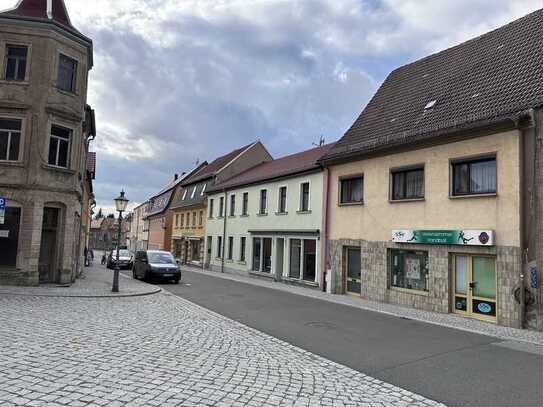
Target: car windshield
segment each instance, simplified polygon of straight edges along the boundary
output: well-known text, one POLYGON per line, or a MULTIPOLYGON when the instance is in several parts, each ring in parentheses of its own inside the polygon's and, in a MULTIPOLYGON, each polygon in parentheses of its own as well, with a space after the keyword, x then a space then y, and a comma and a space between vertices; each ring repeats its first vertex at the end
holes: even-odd
POLYGON ((149 263, 158 264, 173 264, 175 263, 173 257, 170 253, 149 252, 148 255, 149 263))
POLYGON ((131 257, 131 254, 129 250, 120 250, 119 252, 119 256, 122 257, 131 257))

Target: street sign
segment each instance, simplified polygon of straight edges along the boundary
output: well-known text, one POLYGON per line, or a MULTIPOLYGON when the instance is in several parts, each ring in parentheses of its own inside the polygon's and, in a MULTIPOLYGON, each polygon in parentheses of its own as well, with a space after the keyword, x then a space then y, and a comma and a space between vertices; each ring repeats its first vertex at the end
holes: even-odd
POLYGON ((410 230, 392 230, 392 241, 398 243, 425 244, 462 245, 489 246, 494 246, 494 234, 492 230, 410 230))
POLYGON ((6 199, 2 197, 0 197, 0 225, 3 225, 5 222, 5 215, 6 199))
POLYGON ((0 197, 0 209, 5 209, 6 203, 6 199, 2 197, 0 197))

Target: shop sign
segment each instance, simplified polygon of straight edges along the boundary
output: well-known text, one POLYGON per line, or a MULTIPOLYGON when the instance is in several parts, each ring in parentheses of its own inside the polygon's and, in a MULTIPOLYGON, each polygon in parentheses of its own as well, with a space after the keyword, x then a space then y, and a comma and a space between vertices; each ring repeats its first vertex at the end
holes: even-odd
POLYGON ((5 215, 6 199, 2 197, 0 197, 0 225, 4 224, 5 222, 5 215))
POLYGON ((9 230, 0 230, 0 238, 8 238, 9 236, 9 230))
POLYGON ((457 245, 484 246, 494 246, 494 232, 491 230, 417 230, 409 229, 407 230, 392 230, 392 241, 398 243, 424 244, 457 245))

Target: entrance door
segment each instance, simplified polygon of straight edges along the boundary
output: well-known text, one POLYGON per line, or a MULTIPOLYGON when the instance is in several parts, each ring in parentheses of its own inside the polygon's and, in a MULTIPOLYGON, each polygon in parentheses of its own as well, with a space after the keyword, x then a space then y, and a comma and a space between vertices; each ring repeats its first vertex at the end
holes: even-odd
POLYGON ((10 208, 6 208, 4 224, 0 225, 0 266, 12 267, 16 267, 18 244, 18 238, 20 219, 20 208, 8 207, 10 208))
POLYGON ((43 217, 39 264, 39 279, 40 283, 52 283, 57 281, 57 244, 59 216, 60 209, 56 208, 51 208, 45 207, 43 217))
POLYGON ((272 267, 272 239, 270 238, 264 238, 263 241, 263 269, 262 271, 267 273, 271 273, 272 267))
POLYGON ((482 256, 454 255, 454 274, 453 278, 454 294, 454 312, 460 314, 475 318, 491 321, 496 321, 496 311, 497 307, 496 296, 496 266, 494 257, 482 256))
POLYGON ((349 294, 354 294, 358 296, 361 294, 361 248, 345 248, 346 282, 346 292, 349 294))
POLYGON ((192 240, 191 243, 191 261, 194 262, 200 262, 200 241, 198 240, 192 240))
POLYGON ((276 261, 275 276, 278 281, 282 279, 283 273, 284 255, 284 251, 285 239, 281 238, 277 238, 276 243, 276 261))

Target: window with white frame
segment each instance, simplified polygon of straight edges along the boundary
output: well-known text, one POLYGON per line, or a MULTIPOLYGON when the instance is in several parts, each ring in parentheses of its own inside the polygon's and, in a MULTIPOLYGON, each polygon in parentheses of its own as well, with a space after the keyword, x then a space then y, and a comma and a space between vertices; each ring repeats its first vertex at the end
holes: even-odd
POLYGON ((21 139, 22 121, 17 119, 0 118, 0 161, 18 161, 20 157, 20 147, 21 139))
POLYGON ((247 216, 248 214, 248 206, 249 196, 248 192, 244 192, 246 193, 243 193, 242 212, 242 216, 247 216))
POLYGON ((241 262, 245 262, 246 256, 246 237, 241 237, 240 240, 240 260, 241 262))
POLYGON ((308 212, 310 208, 309 209, 310 199, 310 186, 309 182, 306 182, 301 184, 300 189, 300 211, 303 212, 308 212))
POLYGON ((5 70, 5 80, 10 81, 24 81, 26 76, 27 59, 28 49, 26 46, 12 45, 6 45, 5 70))
POLYGON ((234 259, 233 258, 234 239, 231 235, 228 239, 228 255, 227 259, 230 260, 234 259))
POLYGON ((58 76, 57 83, 58 88, 70 92, 74 93, 76 88, 76 84, 77 68, 78 64, 76 60, 60 53, 59 58, 58 76))
POLYGON ((219 206, 219 217, 223 217, 224 211, 224 197, 220 197, 219 206))
POLYGON ((306 281, 315 282, 317 269, 316 243, 316 239, 290 239, 289 242, 290 246, 289 251, 289 278, 298 279, 306 281))
POLYGON ((268 190, 264 189, 260 191, 260 198, 259 213, 260 215, 264 215, 267 214, 267 191, 268 190))
POLYGON ((59 126, 53 125, 51 128, 48 161, 49 164, 57 167, 68 168, 70 164, 70 151, 72 134, 72 130, 59 126))
POLYGON ((230 197, 230 211, 229 216, 231 217, 235 216, 236 202, 236 197, 233 193, 230 197))
POLYGON ((279 196, 278 209, 278 213, 279 213, 283 214, 287 212, 287 186, 283 186, 279 188, 279 196))
POLYGON ((214 206, 214 199, 210 199, 209 202, 209 218, 213 218, 214 206))

